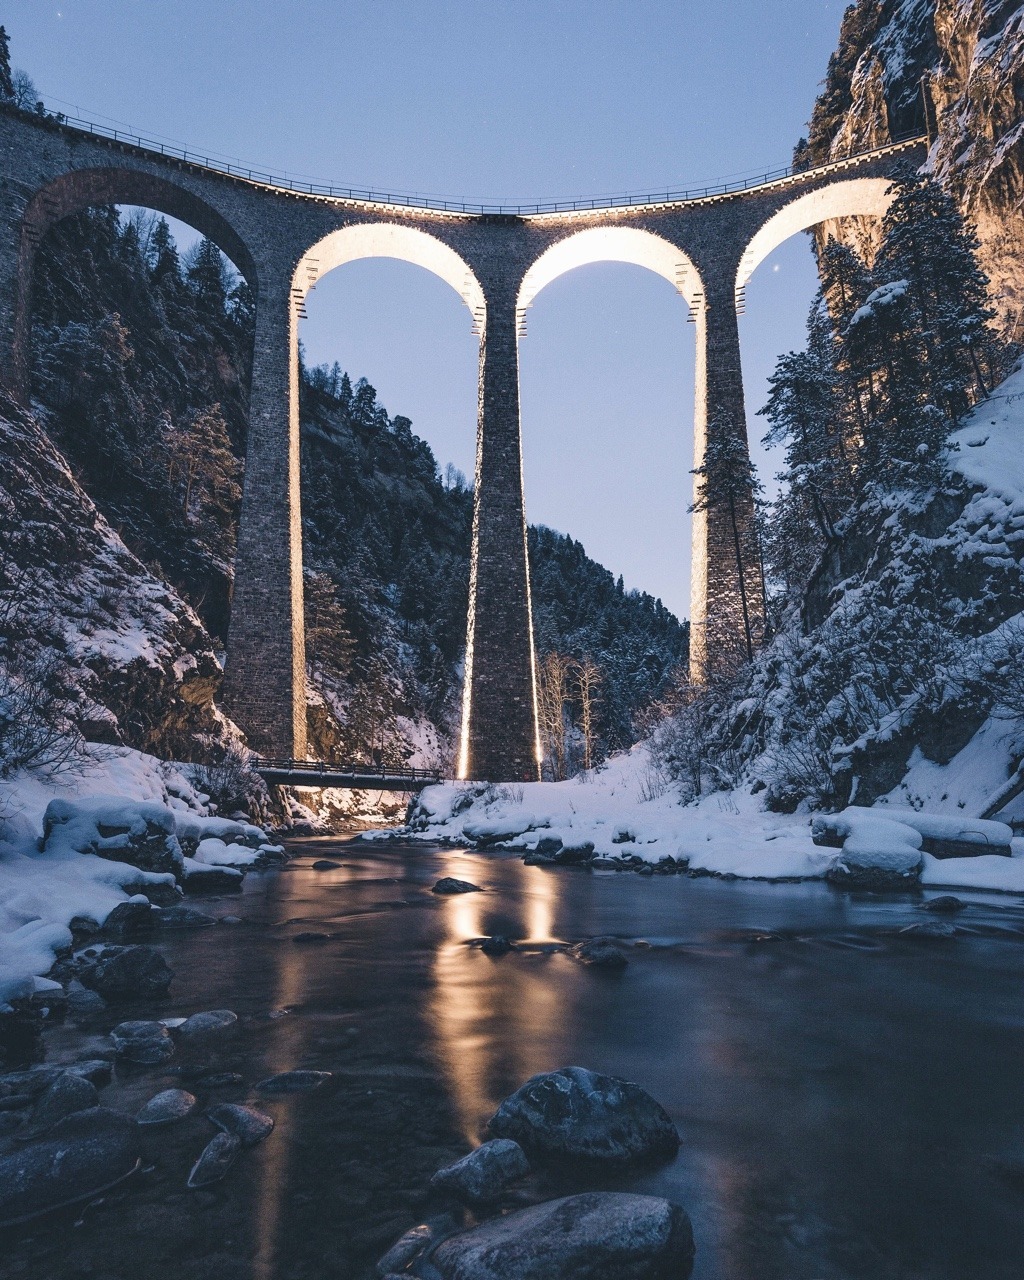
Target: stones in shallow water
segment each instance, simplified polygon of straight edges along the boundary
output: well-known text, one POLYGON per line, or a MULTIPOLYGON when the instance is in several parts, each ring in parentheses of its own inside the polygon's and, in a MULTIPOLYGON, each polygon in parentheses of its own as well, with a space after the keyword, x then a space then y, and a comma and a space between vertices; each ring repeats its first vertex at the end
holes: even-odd
POLYGON ((191 1189, 199 1189, 220 1181, 229 1171, 241 1149, 241 1140, 233 1134, 220 1131, 207 1145, 191 1170, 186 1185, 191 1189))
POLYGON ((454 895, 481 891, 480 887, 470 882, 459 880, 452 877, 444 877, 436 882, 432 889, 433 893, 441 895, 454 895))
POLYGON ((113 1000, 140 998, 156 998, 165 995, 173 978, 173 974, 160 952, 145 944, 126 947, 108 947, 80 974, 83 984, 99 993, 104 999, 113 1000))
POLYGON ((607 970, 620 971, 628 966, 628 960, 620 944, 610 938, 596 938, 578 943, 569 949, 569 956, 586 966, 607 970))
POLYGON ((489 1203, 498 1199, 513 1183, 527 1174, 530 1168, 526 1155, 518 1143, 508 1139, 495 1139, 485 1143, 455 1163, 436 1172, 429 1182, 432 1189, 449 1192, 467 1203, 489 1203))
POLYGON ((552 1201, 491 1220, 445 1239, 431 1253, 430 1262, 442 1280, 553 1280, 557 1277, 570 1277, 574 1280, 686 1280, 692 1271, 695 1248, 690 1220, 682 1208, 660 1198, 619 1193, 591 1192, 552 1201))
POLYGON ((196 1097, 185 1090, 173 1088, 162 1091, 151 1098, 136 1115, 136 1123, 145 1126, 165 1126, 185 1118, 195 1110, 198 1104, 196 1097))
POLYGON ((244 1146, 253 1146, 265 1139, 274 1128, 274 1119, 252 1107, 238 1104, 218 1104, 207 1111, 207 1116, 218 1128, 237 1137, 244 1146))
POLYGON ((137 1139, 135 1125, 125 1117, 101 1106, 64 1117, 44 1137, 0 1159, 0 1227, 24 1221, 63 1206, 91 1198, 129 1175, 138 1167, 137 1139))
POLYGON ((146 1066, 158 1065, 170 1059, 174 1054, 174 1044, 167 1029, 162 1023, 154 1021, 130 1021, 119 1024, 110 1034, 114 1049, 118 1059, 135 1065, 146 1066))
POLYGON ((563 845, 554 855, 555 861, 561 865, 579 865, 589 862, 593 855, 595 846, 593 842, 588 841, 573 845, 563 845))
POLYGON ((967 904, 955 896, 951 895, 941 895, 926 901, 922 904, 922 910, 937 914, 956 914, 966 909, 967 904))
POLYGON ((486 1126, 492 1135, 518 1141, 531 1159, 537 1156, 559 1161, 576 1160, 621 1163, 644 1159, 669 1158, 677 1152, 680 1139, 674 1124, 661 1106, 638 1085, 577 1067, 568 1067, 534 1076, 502 1104, 486 1126))
POLYGON ((312 870, 317 871, 328 871, 342 868, 343 864, 338 863, 327 859, 319 859, 312 864, 312 870))
POLYGON ((503 956, 514 949, 511 941, 503 935, 495 935, 484 939, 480 946, 481 951, 488 956, 497 957, 503 956))
POLYGON ((256 1090, 267 1095, 285 1095, 312 1091, 322 1087, 331 1081, 333 1073, 317 1070, 294 1070, 267 1078, 256 1085, 256 1090))
POLYGON ((112 1067, 110 1061, 103 1059, 89 1059, 66 1065, 63 1070, 68 1074, 79 1076, 89 1081, 97 1087, 101 1087, 109 1083, 112 1077, 112 1067))
POLYGON ((103 1013, 107 1007, 107 1003, 99 993, 85 987, 75 979, 70 985, 67 996, 67 1007, 69 1015, 75 1020, 86 1020, 103 1013))
POLYGON ((196 1013, 185 1019, 178 1029, 178 1034, 185 1037, 198 1036, 225 1029, 238 1021, 238 1017, 233 1011, 223 1009, 196 1013))

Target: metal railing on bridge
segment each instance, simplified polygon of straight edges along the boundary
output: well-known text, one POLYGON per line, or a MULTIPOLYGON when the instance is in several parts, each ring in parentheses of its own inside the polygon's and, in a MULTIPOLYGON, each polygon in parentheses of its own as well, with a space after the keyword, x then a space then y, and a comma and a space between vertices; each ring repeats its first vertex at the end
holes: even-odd
POLYGON ((197 166, 273 189, 313 196, 460 214, 520 217, 551 213, 580 212, 690 201, 731 195, 793 177, 803 177, 837 168, 914 142, 927 142, 927 136, 915 133, 898 136, 886 144, 805 170, 788 165, 749 177, 699 187, 662 190, 643 194, 624 194, 565 201, 542 201, 524 204, 511 204, 455 201, 428 195, 379 192, 371 189, 328 184, 277 175, 237 163, 61 113, 40 117, 31 112, 21 112, 36 119, 197 166))
POLYGON ((256 757, 254 768, 265 781, 273 785, 288 785, 302 787, 335 787, 365 790, 416 791, 443 781, 443 774, 438 770, 407 768, 370 764, 339 764, 330 762, 283 758, 256 757))

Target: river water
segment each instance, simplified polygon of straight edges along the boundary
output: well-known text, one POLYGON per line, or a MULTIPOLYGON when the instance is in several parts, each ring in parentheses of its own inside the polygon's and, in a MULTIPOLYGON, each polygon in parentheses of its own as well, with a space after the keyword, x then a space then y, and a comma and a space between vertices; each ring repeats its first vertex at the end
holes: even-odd
MULTIPOLYGON (((185 1192, 187 1170, 212 1131, 201 1116, 147 1137, 150 1168, 102 1203, 0 1239, 0 1277, 110 1280, 362 1280, 390 1242, 431 1208, 424 1190, 431 1171, 466 1151, 499 1101, 533 1073, 572 1064, 633 1079, 666 1106, 684 1138, 679 1156, 666 1167, 605 1184, 669 1196, 686 1207, 695 1223, 697 1280, 1016 1280, 1024 1276, 1024 908, 1016 898, 976 894, 956 923, 968 932, 946 942, 895 935, 902 926, 932 920, 917 897, 847 896, 818 883, 784 885, 527 868, 516 857, 318 840, 295 842, 287 868, 246 878, 244 893, 195 905, 242 922, 159 938, 177 978, 160 1017, 228 1006, 241 1023, 177 1057, 178 1071, 206 1066, 243 1075, 243 1087, 200 1093, 204 1101, 248 1097, 248 1085, 275 1072, 304 1066, 336 1073, 323 1091, 259 1104, 274 1114, 278 1129, 210 1192, 185 1192), (585 969, 549 944, 611 934, 629 941, 629 966, 619 974, 585 969), (520 950, 492 959, 467 942, 497 932, 523 942, 520 950), (444 898, 429 891, 442 874, 472 880, 486 892, 444 898), (338 871, 314 872, 310 863, 326 856, 344 864, 338 871)), ((182 1081, 161 1071, 116 1079, 103 1101, 133 1110, 160 1088, 182 1081)), ((89 1034, 68 1025, 49 1034, 51 1057, 78 1056, 104 1044, 108 1020, 89 1034)), ((560 1189, 529 1183, 525 1199, 560 1189)))

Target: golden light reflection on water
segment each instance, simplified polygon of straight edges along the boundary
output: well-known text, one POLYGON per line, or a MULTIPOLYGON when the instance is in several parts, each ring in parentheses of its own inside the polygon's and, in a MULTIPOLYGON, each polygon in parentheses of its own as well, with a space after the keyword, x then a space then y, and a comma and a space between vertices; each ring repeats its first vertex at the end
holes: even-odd
MULTIPOLYGON (((434 1033, 437 1055, 447 1075, 450 1093, 464 1137, 475 1145, 480 1139, 482 1127, 508 1089, 509 1078, 518 1083, 550 1066, 551 1052, 563 1041, 562 986, 551 981, 547 966, 558 958, 529 952, 516 957, 492 958, 465 944, 488 933, 486 918, 490 904, 485 894, 463 894, 445 900, 447 936, 437 949, 433 963, 434 982, 428 1014, 434 1033)), ((558 877, 539 872, 527 875, 522 924, 514 939, 538 944, 551 941, 559 887, 558 877)))
MULTIPOLYGON (((292 1141, 265 1143, 255 1199, 255 1233, 257 1247, 254 1262, 254 1275, 269 1280, 281 1274, 277 1264, 285 1187, 289 1185, 289 1167, 292 1141)), ((276 1011, 288 1010, 308 988, 306 966, 310 961, 317 962, 316 954, 302 947, 284 946, 276 951, 281 961, 275 968, 275 979, 270 1008, 276 1011)), ((264 1069, 268 1076, 289 1070, 297 1066, 299 1046, 295 1042, 300 1026, 278 1026, 278 1033, 270 1036, 264 1069)), ((290 919, 292 905, 301 905, 303 897, 310 892, 309 874, 293 873, 277 877, 275 900, 280 920, 290 919)), ((347 867, 329 872, 329 881, 320 873, 316 884, 335 884, 355 878, 347 867)), ((288 1111, 278 1106, 275 1110, 279 1122, 288 1120, 288 1111)))

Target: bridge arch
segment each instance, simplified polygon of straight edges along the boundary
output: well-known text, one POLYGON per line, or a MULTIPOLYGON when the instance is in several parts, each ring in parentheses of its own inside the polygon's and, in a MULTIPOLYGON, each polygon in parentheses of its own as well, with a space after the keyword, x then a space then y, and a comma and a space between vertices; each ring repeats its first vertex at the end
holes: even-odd
POLYGON ((799 232, 809 230, 825 222, 852 217, 882 218, 895 198, 892 181, 888 178, 870 177, 848 179, 831 183, 800 196, 785 205, 764 222, 748 243, 741 257, 735 284, 737 305, 741 304, 743 291, 757 267, 788 239, 799 232))
POLYGON ((292 297, 299 303, 321 277, 338 267, 350 262, 371 258, 392 258, 424 268, 450 285, 463 300, 473 316, 476 329, 481 332, 487 315, 483 288, 471 268, 455 250, 434 235, 414 227, 390 222, 367 222, 348 225, 331 232, 308 249, 297 264, 292 283, 292 297))
POLYGON ((37 250, 47 232, 59 222, 90 207, 106 205, 132 205, 149 208, 189 224, 214 243, 230 258, 258 299, 259 281, 255 258, 245 240, 227 218, 199 196, 169 180, 139 169, 113 167, 70 170, 39 188, 25 206, 22 218, 14 296, 12 374, 15 393, 27 401, 30 357, 33 272, 37 250))
POLYGON ((564 274, 578 267, 604 262, 616 262, 639 266, 662 276, 681 294, 693 314, 704 295, 699 271, 688 255, 669 240, 644 229, 621 226, 601 226, 572 232, 547 248, 532 264, 524 275, 517 297, 517 322, 520 333, 524 332, 526 312, 542 289, 564 274))

